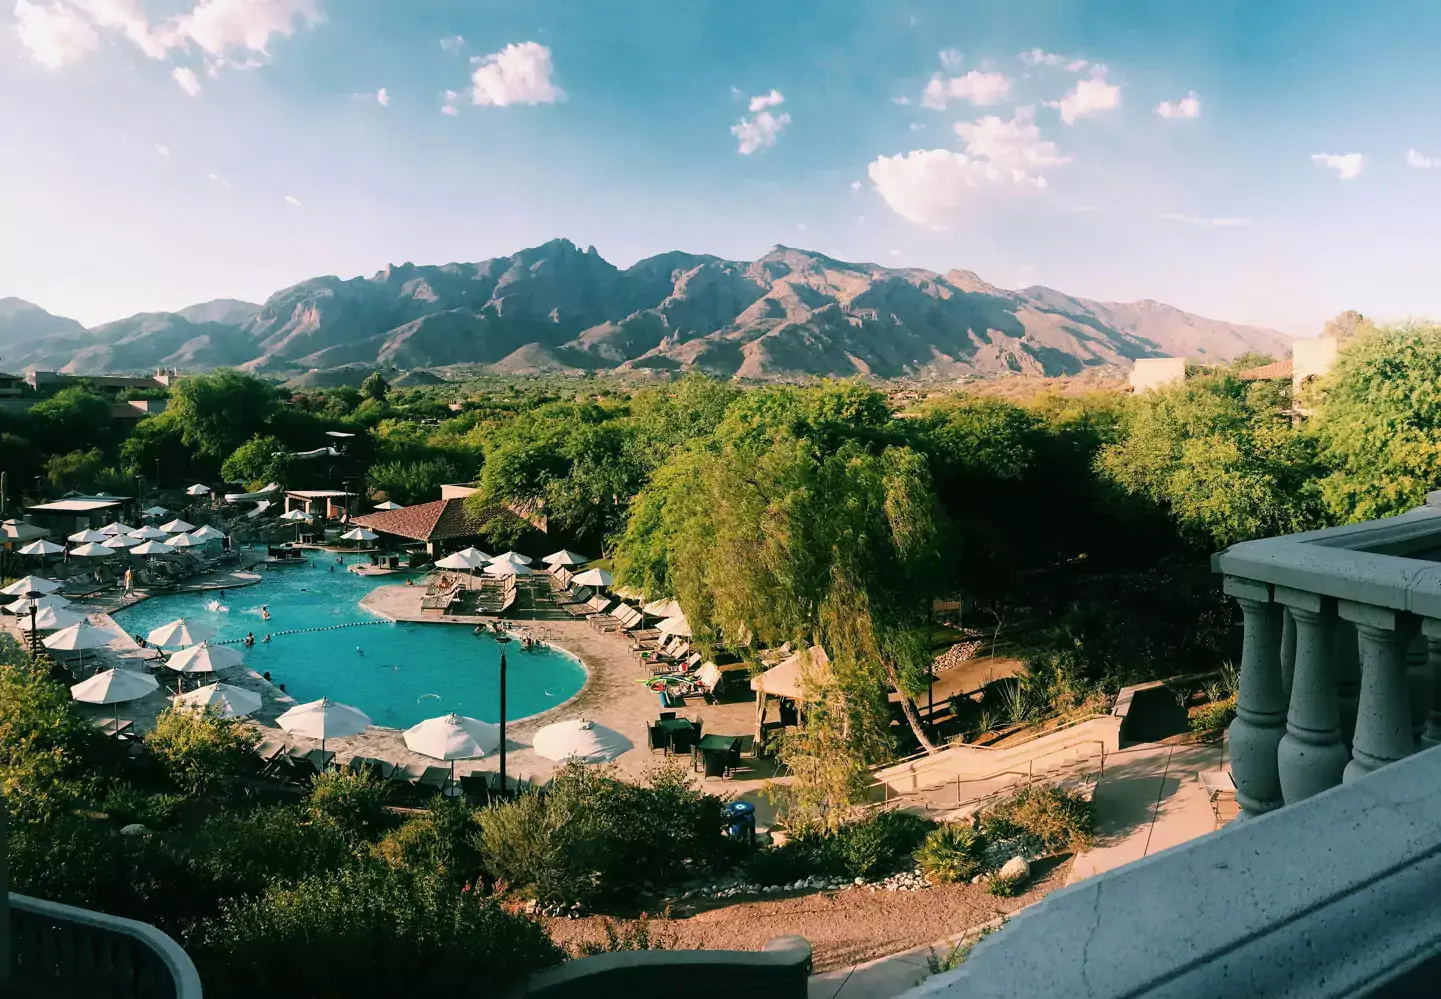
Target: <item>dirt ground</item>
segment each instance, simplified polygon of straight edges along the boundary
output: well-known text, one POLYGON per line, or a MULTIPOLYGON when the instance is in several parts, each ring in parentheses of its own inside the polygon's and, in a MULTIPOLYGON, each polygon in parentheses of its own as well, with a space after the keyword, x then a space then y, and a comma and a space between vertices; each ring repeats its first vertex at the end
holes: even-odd
MULTIPOLYGON (((759 950, 773 937, 797 933, 811 942, 816 972, 851 965, 937 941, 1026 906, 1066 883, 1071 859, 1038 863, 1028 892, 1011 898, 992 897, 982 885, 947 885, 914 892, 875 890, 857 888, 720 905, 685 914, 677 907, 669 920, 651 916, 651 938, 664 940, 672 948, 718 950, 759 950)), ((580 919, 552 918, 545 923, 555 941, 571 947, 587 941, 604 942, 606 916, 593 916, 580 919)), ((628 920, 610 919, 621 930, 628 920)))

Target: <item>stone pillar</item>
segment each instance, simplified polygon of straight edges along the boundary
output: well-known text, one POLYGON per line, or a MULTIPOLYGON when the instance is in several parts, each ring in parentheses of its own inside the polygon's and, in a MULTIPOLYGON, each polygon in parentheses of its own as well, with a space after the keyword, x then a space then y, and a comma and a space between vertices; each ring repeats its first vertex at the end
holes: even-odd
POLYGON ((1297 643, 1296 623, 1289 607, 1283 609, 1280 661, 1283 694, 1288 698, 1292 695, 1297 643))
POLYGON ((1232 774, 1237 790, 1236 798, 1246 815, 1260 815, 1283 804, 1277 761, 1277 748, 1285 730, 1286 701, 1281 684, 1280 653, 1282 622, 1281 605, 1272 602, 1270 585, 1227 575, 1224 581, 1224 591, 1237 599, 1244 616, 1243 648, 1236 717, 1229 729, 1232 774))
POLYGON ((1436 678, 1441 675, 1441 621, 1427 618, 1422 620, 1422 632, 1426 637, 1429 662, 1432 674, 1432 700, 1425 727, 1420 740, 1423 747, 1441 745, 1441 682, 1437 682, 1436 678))
POLYGON ((1361 677, 1358 640, 1355 625, 1350 621, 1337 619, 1334 630, 1336 646, 1335 669, 1341 732, 1345 744, 1350 748, 1355 729, 1361 677))
POLYGON ((1405 654, 1410 704, 1410 715, 1413 738, 1419 740, 1425 731, 1433 700, 1433 673, 1429 650, 1430 638, 1417 634, 1405 654))
POLYGON ((1415 621, 1404 613, 1369 605, 1340 601, 1339 614, 1356 625, 1362 673, 1356 725, 1352 746, 1352 760, 1345 768, 1343 782, 1350 783, 1387 764, 1403 758, 1415 751, 1411 727, 1410 689, 1406 671, 1405 652, 1415 632, 1415 621))
POLYGON ((1278 769, 1283 798, 1288 805, 1339 784, 1350 755, 1342 739, 1335 675, 1335 638, 1336 608, 1334 599, 1279 586, 1275 588, 1275 600, 1285 606, 1287 619, 1294 621, 1294 669, 1285 734, 1278 745, 1278 769))

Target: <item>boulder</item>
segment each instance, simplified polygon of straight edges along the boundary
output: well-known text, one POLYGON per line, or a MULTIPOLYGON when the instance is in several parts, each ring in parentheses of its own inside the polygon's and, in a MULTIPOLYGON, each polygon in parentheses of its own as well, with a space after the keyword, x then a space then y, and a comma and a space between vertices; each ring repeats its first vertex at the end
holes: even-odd
POLYGON ((1023 856, 1014 856, 1003 865, 998 872, 999 876, 1009 879, 1024 879, 1028 877, 1030 872, 1030 864, 1023 856))
POLYGON ((141 836, 148 835, 152 832, 145 825, 138 823, 131 823, 121 828, 120 833, 126 836, 141 836))

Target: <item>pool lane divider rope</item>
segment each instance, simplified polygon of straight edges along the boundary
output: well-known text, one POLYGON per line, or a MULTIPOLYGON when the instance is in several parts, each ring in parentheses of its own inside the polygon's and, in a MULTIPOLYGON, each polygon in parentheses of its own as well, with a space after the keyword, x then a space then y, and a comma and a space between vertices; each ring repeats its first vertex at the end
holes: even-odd
MULTIPOLYGON (((288 635, 338 630, 353 627, 362 626, 387 625, 395 623, 387 620, 358 621, 318 627, 283 630, 269 633, 272 638, 288 635)), ((240 638, 209 642, 212 645, 226 645, 243 643, 245 638, 240 638)))

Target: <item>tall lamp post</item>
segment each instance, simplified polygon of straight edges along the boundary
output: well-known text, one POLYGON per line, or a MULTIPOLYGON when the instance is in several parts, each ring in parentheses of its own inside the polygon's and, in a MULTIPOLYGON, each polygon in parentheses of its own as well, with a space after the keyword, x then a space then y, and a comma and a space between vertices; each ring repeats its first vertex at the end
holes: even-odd
POLYGON ((511 638, 504 630, 493 636, 500 648, 499 671, 499 784, 502 795, 506 792, 506 692, 507 671, 505 649, 511 638))
POLYGON ((38 598, 44 594, 36 590, 30 590, 24 595, 30 602, 30 608, 31 628, 29 632, 29 644, 32 658, 38 653, 38 633, 36 627, 38 612, 38 598))

